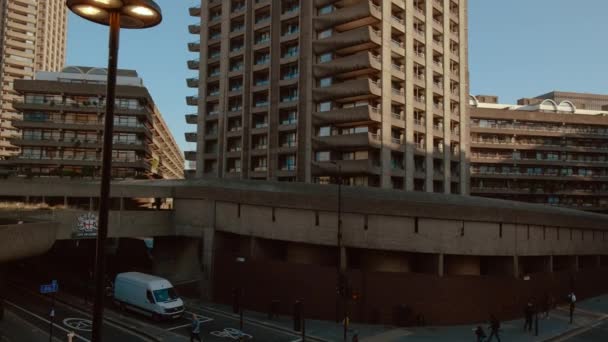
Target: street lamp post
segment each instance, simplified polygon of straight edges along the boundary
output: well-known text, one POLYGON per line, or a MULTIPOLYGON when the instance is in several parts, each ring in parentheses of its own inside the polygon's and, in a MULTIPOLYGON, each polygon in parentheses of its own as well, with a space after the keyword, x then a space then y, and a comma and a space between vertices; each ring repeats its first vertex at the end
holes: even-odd
POLYGON ((342 197, 341 193, 342 179, 342 172, 341 163, 332 161, 330 162, 335 165, 337 169, 338 179, 338 206, 337 239, 338 254, 337 277, 337 286, 338 290, 337 292, 338 298, 336 298, 336 317, 338 321, 339 303, 342 298, 343 316, 343 340, 347 341, 348 314, 347 307, 347 289, 348 283, 346 279, 346 275, 342 266, 343 261, 342 258, 342 220, 341 216, 342 212, 342 197))
POLYGON ((120 28, 135 29, 141 29, 156 26, 162 21, 162 15, 160 7, 152 0, 67 0, 66 4, 69 9, 80 17, 99 24, 109 26, 109 51, 106 96, 106 108, 104 125, 102 159, 102 171, 100 193, 98 221, 98 232, 96 244, 95 267, 95 285, 96 283, 93 318, 92 337, 92 342, 101 342, 102 334, 105 267, 105 244, 107 235, 108 221, 112 155, 114 110, 117 67, 120 28))

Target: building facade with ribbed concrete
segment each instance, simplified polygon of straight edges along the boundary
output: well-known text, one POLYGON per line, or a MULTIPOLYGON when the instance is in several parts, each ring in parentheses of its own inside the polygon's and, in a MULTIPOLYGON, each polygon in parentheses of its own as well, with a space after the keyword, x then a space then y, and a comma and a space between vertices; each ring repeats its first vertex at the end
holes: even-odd
MULTIPOLYGON (((12 103, 23 119, 13 121, 13 125, 20 130, 20 134, 10 142, 20 148, 20 154, 0 162, 1 166, 12 169, 13 175, 33 177, 100 177, 107 72, 105 68, 67 67, 60 72, 38 72, 35 80, 20 80, 15 83, 15 89, 22 98, 12 103)), ((181 152, 142 80, 134 70, 118 70, 114 125, 113 168, 113 178, 183 178, 184 160, 181 152)))
POLYGON ((32 79, 37 71, 59 71, 64 66, 66 42, 67 10, 63 1, 49 0, 0 0, 0 147, 0 159, 17 154, 19 150, 17 146, 10 143, 10 139, 19 136, 19 130, 12 125, 13 120, 20 120, 20 114, 13 106, 13 102, 20 97, 14 87, 15 80, 32 79))
POLYGON ((466 194, 468 188, 466 155, 468 136, 466 129, 468 89, 467 36, 467 2, 463 0, 378 1, 294 0, 211 0, 190 8, 190 14, 198 19, 188 30, 198 38, 187 46, 197 56, 188 62, 188 67, 199 74, 186 81, 194 91, 185 101, 194 108, 185 120, 196 128, 186 135, 186 140, 196 145, 196 150, 186 152, 186 159, 196 162, 195 176, 322 183, 336 183, 340 177, 345 184, 430 192, 466 194))

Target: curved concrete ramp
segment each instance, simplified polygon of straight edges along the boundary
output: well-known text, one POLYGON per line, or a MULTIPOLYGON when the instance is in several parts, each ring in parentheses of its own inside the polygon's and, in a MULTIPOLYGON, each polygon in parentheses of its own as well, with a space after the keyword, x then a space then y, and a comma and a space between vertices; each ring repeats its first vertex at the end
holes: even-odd
POLYGON ((11 261, 43 254, 51 248, 55 242, 57 231, 57 224, 50 222, 26 222, 19 224, 18 221, 0 219, 0 241, 2 241, 2 248, 0 248, 0 263, 11 261))

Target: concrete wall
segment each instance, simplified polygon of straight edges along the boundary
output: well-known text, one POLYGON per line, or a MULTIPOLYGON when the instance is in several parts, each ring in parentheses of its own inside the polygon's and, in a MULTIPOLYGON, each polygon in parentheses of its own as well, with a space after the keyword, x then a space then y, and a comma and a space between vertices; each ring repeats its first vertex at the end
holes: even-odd
MULTIPOLYGON (((457 255, 493 256, 536 255, 594 255, 608 253, 608 240, 604 231, 578 228, 500 223, 476 221, 474 217, 469 220, 455 220, 405 216, 360 214, 350 213, 342 213, 343 231, 343 243, 348 247, 378 250, 457 255)), ((178 200, 175 205, 175 215, 179 231, 214 227, 219 231, 274 240, 332 246, 337 245, 337 213, 332 211, 314 210, 309 209, 205 200, 178 200)))
POLYGON ((22 224, 4 225, 0 226, 0 241, 2 242, 0 250, 0 262, 5 262, 25 258, 42 254, 50 250, 55 242, 58 227, 56 223, 50 222, 26 222, 22 224))

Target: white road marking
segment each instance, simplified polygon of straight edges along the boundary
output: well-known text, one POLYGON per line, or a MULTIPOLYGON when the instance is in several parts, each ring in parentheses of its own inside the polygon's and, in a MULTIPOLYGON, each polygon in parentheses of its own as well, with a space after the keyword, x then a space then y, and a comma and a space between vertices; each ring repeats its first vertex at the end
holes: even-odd
MULTIPOLYGON (((12 301, 5 300, 5 303, 10 305, 30 315, 48 324, 51 322, 48 320, 34 313, 11 302, 12 301)), ((66 329, 62 326, 55 323, 53 323, 53 326, 58 328, 66 333, 72 332, 66 329)), ((78 334, 75 334, 75 338, 76 337, 83 341, 87 342, 91 342, 91 341, 78 334)))
MULTIPOLYGON (((196 315, 199 320, 200 323, 206 323, 214 320, 213 319, 213 318, 208 317, 188 311, 185 311, 185 313, 187 313, 191 315, 193 314, 196 315)), ((176 330, 191 326, 191 323, 187 324, 186 324, 170 328, 164 330, 171 331, 176 330)))
MULTIPOLYGON (((300 334, 288 332, 274 327, 261 324, 245 319, 244 323, 264 329, 268 330, 287 336, 291 336, 296 337, 300 336, 300 334)), ((199 310, 204 311, 220 316, 237 321, 239 320, 238 316, 226 314, 218 310, 214 309, 198 308, 199 310)))

